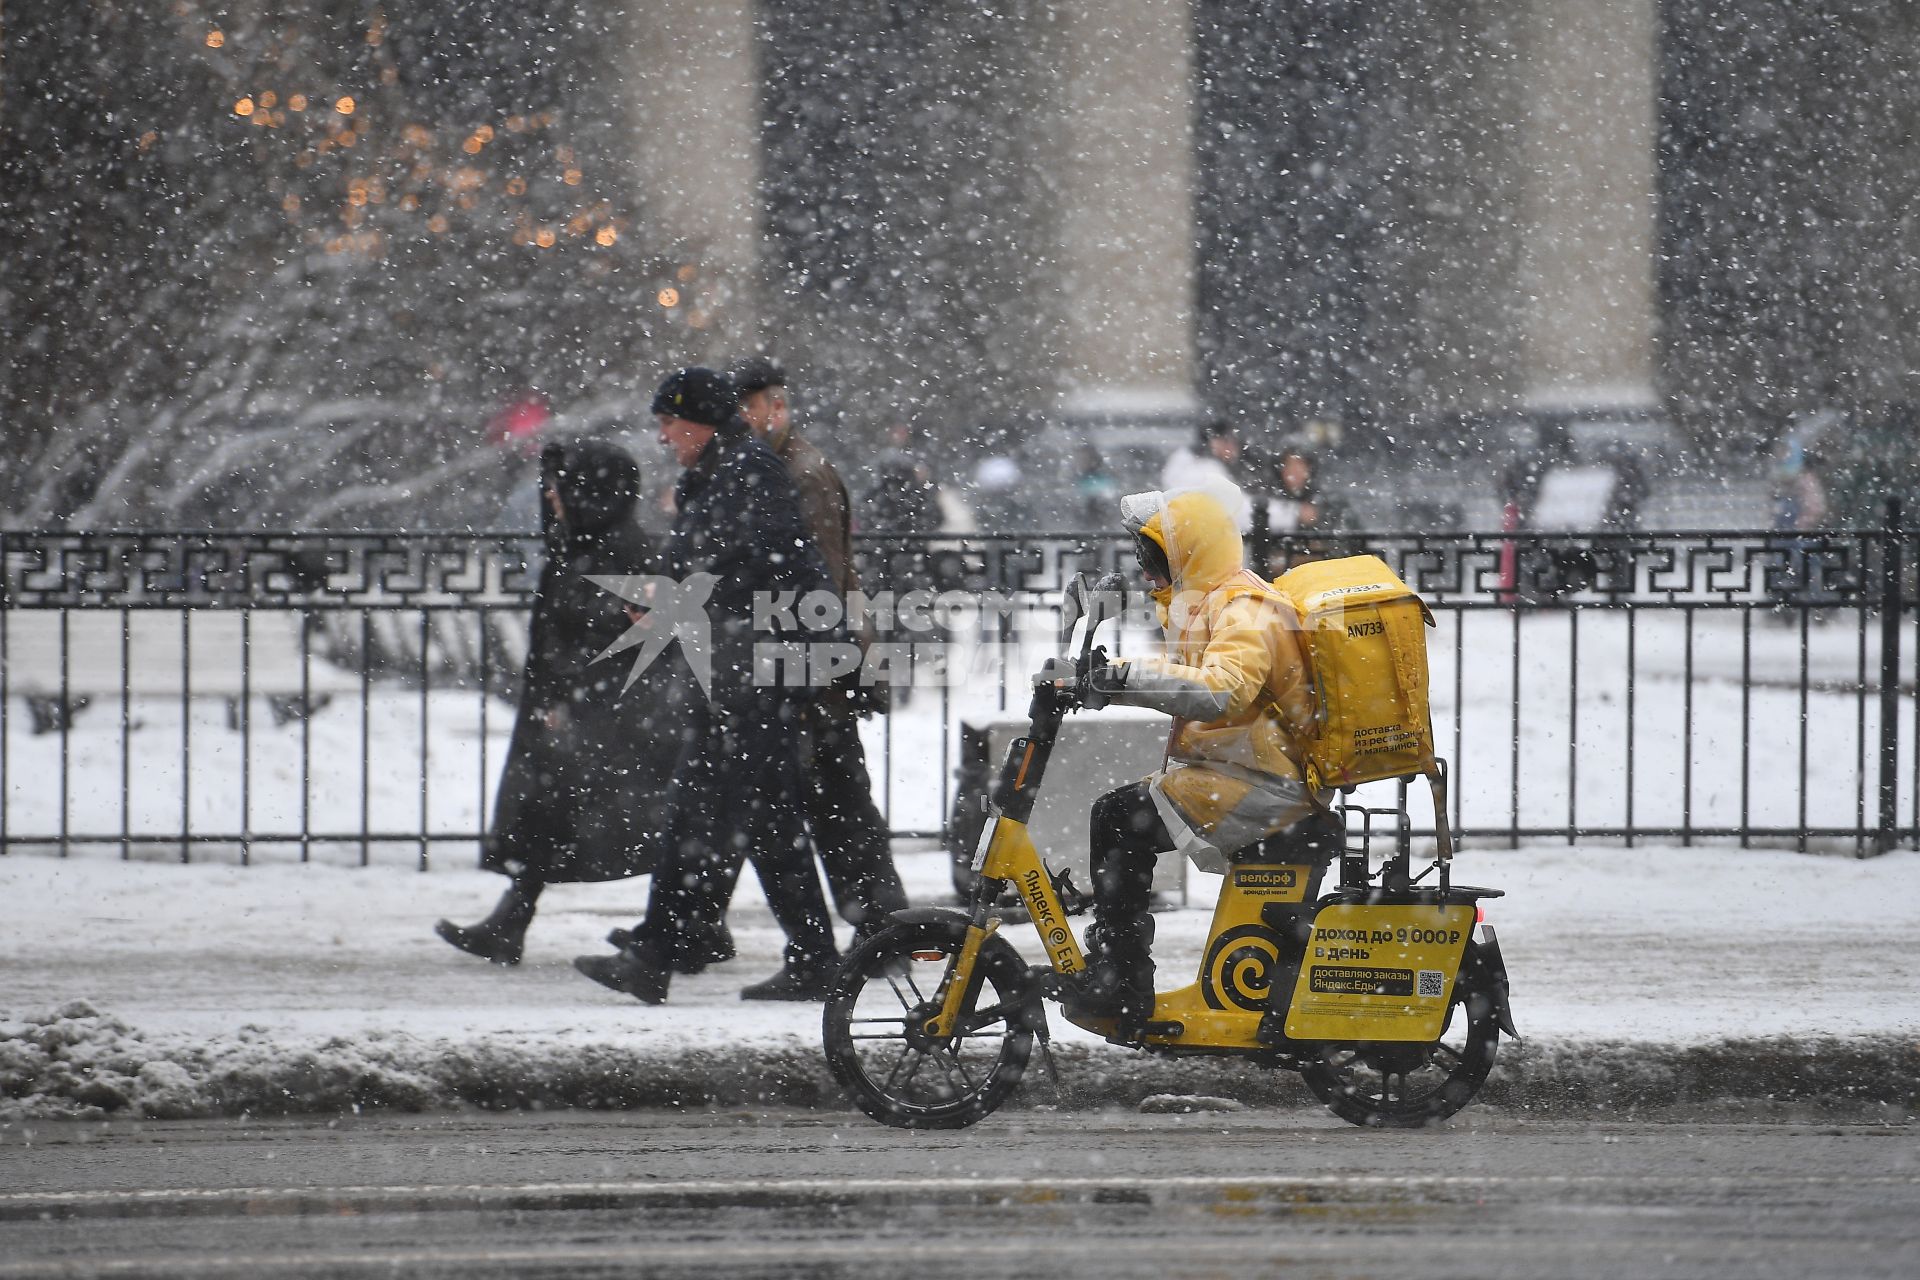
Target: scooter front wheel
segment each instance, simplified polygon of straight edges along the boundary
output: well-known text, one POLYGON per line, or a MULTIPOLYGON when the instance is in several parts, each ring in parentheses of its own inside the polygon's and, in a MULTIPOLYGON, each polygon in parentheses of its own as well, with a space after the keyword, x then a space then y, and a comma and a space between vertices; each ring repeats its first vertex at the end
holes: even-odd
POLYGON ((1493 979, 1477 955, 1477 944, 1471 943, 1454 986, 1453 999, 1440 1040, 1429 1043, 1389 1044, 1331 1044, 1324 1047, 1317 1059, 1302 1069, 1303 1078, 1315 1095, 1342 1119, 1366 1127, 1415 1128, 1449 1117, 1469 1103, 1486 1080, 1495 1058, 1500 1033, 1493 979))
POLYGON ((940 1010, 934 996, 965 943, 965 922, 944 920, 896 924, 870 939, 847 955, 824 1009, 823 1040, 829 1065, 863 1112, 882 1123, 905 1128, 942 1129, 969 1126, 995 1110, 1015 1090, 1031 1053, 1033 1034, 1023 1019, 1024 966, 1010 945, 993 938, 981 950, 956 1034, 938 1038, 927 1036, 923 1024, 940 1010))

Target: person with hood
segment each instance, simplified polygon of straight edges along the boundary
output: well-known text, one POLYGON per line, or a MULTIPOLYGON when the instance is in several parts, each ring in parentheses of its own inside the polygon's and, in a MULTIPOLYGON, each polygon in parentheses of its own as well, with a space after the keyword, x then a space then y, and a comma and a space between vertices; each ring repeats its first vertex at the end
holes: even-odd
POLYGON ((1301 563, 1327 556, 1331 545, 1315 536, 1345 532, 1348 515, 1342 502, 1324 492, 1319 482, 1318 455, 1307 445, 1296 439, 1283 442, 1270 465, 1258 465, 1263 474, 1259 497, 1267 535, 1276 545, 1268 546, 1266 571, 1276 576, 1301 563))
POLYGON ((1151 708, 1174 717, 1165 765, 1147 779, 1106 793, 1092 807, 1089 829, 1095 924, 1089 931, 1088 967, 1063 994, 1079 1009, 1139 1025, 1151 1016, 1153 992, 1151 889, 1154 864, 1162 851, 1179 850, 1205 870, 1224 871, 1230 855, 1327 807, 1331 792, 1312 793, 1303 780, 1301 738, 1312 724, 1313 700, 1295 612, 1282 595, 1245 566, 1242 538, 1229 511, 1211 493, 1147 493, 1122 498, 1121 512, 1168 638, 1162 655, 1111 662, 1092 673, 1089 706, 1111 703, 1151 708))
POLYGON ((805 825, 799 727, 813 690, 780 686, 758 662, 756 648, 831 638, 783 628, 777 612, 756 624, 755 600, 794 599, 833 588, 826 564, 802 520, 799 496, 787 469, 741 417, 732 380, 705 367, 690 367, 665 379, 652 403, 661 438, 684 468, 676 489, 677 509, 664 567, 679 593, 694 592, 705 631, 706 699, 694 701, 693 742, 673 776, 667 845, 652 881, 647 914, 634 929, 613 934, 616 955, 577 957, 574 967, 593 980, 650 1004, 665 1002, 672 973, 695 973, 734 954, 724 921, 742 857, 751 860, 773 913, 787 935, 785 964, 772 978, 742 990, 745 999, 806 1000, 823 998, 839 960, 805 825))
POLYGON ((620 879, 652 871, 663 838, 666 784, 682 748, 680 730, 692 682, 682 659, 670 652, 624 692, 621 664, 593 660, 630 625, 622 601, 589 581, 589 575, 646 574, 654 561, 654 550, 632 519, 640 488, 638 465, 624 450, 590 440, 545 447, 540 458, 547 556, 535 592, 519 709, 496 794, 493 821, 482 845, 481 867, 509 877, 510 885, 491 914, 473 926, 439 920, 434 931, 456 948, 501 965, 518 964, 541 891, 547 883, 620 879))

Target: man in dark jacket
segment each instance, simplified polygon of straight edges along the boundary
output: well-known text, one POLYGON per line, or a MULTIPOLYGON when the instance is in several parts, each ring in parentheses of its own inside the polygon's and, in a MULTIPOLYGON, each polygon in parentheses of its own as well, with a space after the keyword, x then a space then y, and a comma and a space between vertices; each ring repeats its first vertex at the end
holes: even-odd
POLYGON ((653 878, 646 917, 622 941, 616 956, 578 957, 574 965, 596 981, 649 1003, 664 1002, 672 972, 692 973, 733 954, 723 921, 741 858, 750 858, 776 918, 788 936, 784 966, 774 977, 741 992, 748 999, 813 999, 822 996, 837 963, 830 923, 805 831, 797 737, 808 691, 770 685, 756 669, 755 643, 802 639, 755 629, 754 598, 832 589, 825 567, 801 520, 797 493, 785 468, 739 417, 734 385, 720 373, 695 366, 668 377, 652 402, 661 437, 685 468, 676 490, 678 513, 670 536, 666 572, 683 585, 695 575, 711 575, 706 613, 710 628, 710 687, 691 748, 673 778, 668 847, 653 878))
POLYGON ((511 877, 510 886, 491 915, 471 927, 440 920, 434 930, 454 947, 500 964, 517 964, 540 892, 546 883, 616 879, 652 872, 664 837, 666 785, 681 754, 688 699, 699 697, 683 659, 670 649, 622 693, 623 671, 592 660, 629 626, 621 600, 589 582, 589 575, 643 574, 654 568, 655 551, 632 519, 639 492, 639 469, 631 456, 609 444, 584 441, 546 447, 540 459, 547 554, 534 599, 519 710, 496 795, 494 818, 482 846, 482 868, 511 877))
MULTIPOLYGON (((806 817, 838 912, 855 927, 855 941, 882 927, 889 913, 907 908, 907 898, 892 859, 888 828, 874 801, 856 711, 857 692, 836 686, 806 706, 801 716, 806 817)), ((843 600, 859 586, 852 550, 850 505, 846 488, 832 463, 792 425, 784 369, 771 359, 755 358, 738 366, 733 375, 745 421, 785 464, 798 489, 803 517, 843 600)))

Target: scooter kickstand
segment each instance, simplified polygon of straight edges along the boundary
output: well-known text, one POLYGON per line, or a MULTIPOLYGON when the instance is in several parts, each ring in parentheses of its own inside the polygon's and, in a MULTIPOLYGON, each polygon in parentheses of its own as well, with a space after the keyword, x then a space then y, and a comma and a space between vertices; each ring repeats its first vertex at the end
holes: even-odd
POLYGON ((1043 1033, 1037 1036, 1053 1092, 1053 1103, 1058 1106, 1061 1091, 1060 1078, 1051 1049, 1049 1036, 1043 1033))

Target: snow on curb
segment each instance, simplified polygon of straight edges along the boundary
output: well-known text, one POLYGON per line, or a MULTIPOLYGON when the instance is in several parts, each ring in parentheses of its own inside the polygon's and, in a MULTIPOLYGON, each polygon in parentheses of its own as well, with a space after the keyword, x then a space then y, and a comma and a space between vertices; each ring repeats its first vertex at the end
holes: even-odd
MULTIPOLYGON (((507 1041, 455 1042, 387 1032, 287 1047, 255 1027, 221 1042, 148 1035, 81 999, 37 1015, 0 1021, 0 1121, 125 1117, 169 1119, 340 1113, 363 1110, 507 1109, 750 1106, 845 1107, 815 1046, 799 1043, 696 1048, 666 1056, 611 1046, 507 1041)), ((1920 1113, 1920 1044, 1908 1035, 1813 1039, 1727 1039, 1706 1043, 1524 1041, 1506 1044, 1480 1101, 1488 1107, 1551 1113, 1619 1113, 1726 1101, 1920 1113)), ((1296 1075, 1236 1061, 1156 1058, 1101 1046, 1063 1045, 1055 1050, 1060 1080, 1056 1090, 1037 1058, 1013 1106, 1050 1104, 1066 1109, 1137 1107, 1165 1095, 1210 1095, 1254 1106, 1298 1106, 1314 1101, 1296 1075)))

